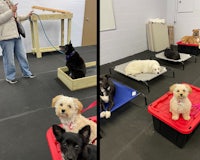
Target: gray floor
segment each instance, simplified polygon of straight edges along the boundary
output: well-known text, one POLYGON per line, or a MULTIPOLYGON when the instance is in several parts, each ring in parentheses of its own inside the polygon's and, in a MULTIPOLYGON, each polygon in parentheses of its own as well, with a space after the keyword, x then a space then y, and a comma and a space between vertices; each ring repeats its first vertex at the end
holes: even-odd
MULTIPOLYGON (((65 65, 65 55, 58 53, 44 53, 42 59, 37 59, 33 54, 28 54, 29 63, 32 71, 37 77, 33 79, 25 79, 21 77, 21 73, 17 64, 17 78, 19 82, 13 85, 8 84, 4 79, 3 67, 2 62, 2 57, 0 57, 0 105, 0 160, 50 160, 51 157, 46 138, 46 131, 51 125, 60 123, 56 116, 53 108, 51 108, 51 101, 54 96, 61 94, 78 98, 83 104, 85 108, 96 99, 96 87, 93 87, 76 91, 70 91, 61 81, 57 79, 57 68, 65 65)), ((78 47, 76 49, 84 59, 85 62, 96 61, 96 46, 90 46, 88 47, 78 47)), ((93 109, 83 114, 86 116, 96 115, 96 109, 93 109)))
MULTIPOLYGON (((111 118, 107 120, 101 120, 101 127, 104 133, 103 137, 100 141, 100 159, 103 160, 172 160, 199 160, 200 154, 199 150, 200 146, 200 127, 197 128, 195 132, 186 144, 182 149, 178 147, 165 138, 155 131, 153 125, 152 116, 147 112, 147 107, 144 102, 144 98, 140 96, 135 99, 122 106, 121 108, 113 112, 111 118)), ((148 92, 147 87, 143 84, 139 82, 133 80, 122 75, 112 71, 112 78, 113 78, 145 94, 147 98, 147 103, 149 104, 167 92, 171 84, 182 82, 186 82, 194 85, 200 87, 200 58, 198 55, 196 64, 194 57, 185 62, 185 68, 183 71, 181 63, 175 63, 158 60, 161 64, 168 67, 168 72, 165 74, 149 82, 150 92, 148 92), (172 69, 175 73, 175 77, 173 78, 173 74, 172 69)), ((100 67, 101 74, 109 73, 109 68, 113 68, 115 66, 126 62, 135 59, 145 59, 154 58, 154 53, 147 51, 140 53, 115 62, 104 65, 100 67)))

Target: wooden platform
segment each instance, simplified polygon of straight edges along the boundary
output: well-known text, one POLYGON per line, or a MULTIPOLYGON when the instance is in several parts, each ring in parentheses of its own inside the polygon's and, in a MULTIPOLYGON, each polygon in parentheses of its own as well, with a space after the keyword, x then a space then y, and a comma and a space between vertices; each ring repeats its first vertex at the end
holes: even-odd
MULTIPOLYGON (((73 79, 65 73, 66 71, 67 73, 68 69, 65 65, 64 67, 61 67, 57 69, 57 77, 72 91, 73 91, 86 88, 96 86, 97 82, 97 75, 94 75, 86 77, 75 79, 73 79)), ((95 67, 96 65, 96 61, 91 62, 85 63, 86 65, 86 69, 91 67, 95 67)))

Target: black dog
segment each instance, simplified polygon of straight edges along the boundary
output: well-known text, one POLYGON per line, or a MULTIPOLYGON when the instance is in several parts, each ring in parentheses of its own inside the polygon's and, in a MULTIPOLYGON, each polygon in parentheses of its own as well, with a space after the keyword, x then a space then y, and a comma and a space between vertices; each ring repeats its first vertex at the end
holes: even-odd
POLYGON ((61 147, 61 151, 65 160, 97 160, 97 147, 94 145, 88 144, 89 142, 90 133, 91 133, 90 127, 91 126, 87 125, 80 130, 79 131, 78 133, 69 132, 65 132, 65 130, 59 126, 57 125, 53 125, 52 128, 57 141, 59 142, 61 147))
POLYGON ((85 77, 86 72, 86 68, 84 60, 82 59, 78 53, 74 48, 70 40, 70 43, 64 46, 59 46, 60 50, 64 52, 66 55, 66 66, 68 67, 69 71, 66 73, 73 79, 75 79, 85 77))
POLYGON ((102 75, 104 76, 100 76, 100 103, 101 113, 100 117, 103 118, 103 117, 108 118, 110 118, 111 114, 111 110, 114 105, 115 86, 111 79, 110 80, 110 75, 102 75), (105 105, 105 103, 109 103, 109 105, 106 110, 105 105))
POLYGON ((178 53, 179 52, 172 49, 166 48, 164 52, 165 57, 170 58, 168 59, 179 60, 180 58, 180 54, 178 53))

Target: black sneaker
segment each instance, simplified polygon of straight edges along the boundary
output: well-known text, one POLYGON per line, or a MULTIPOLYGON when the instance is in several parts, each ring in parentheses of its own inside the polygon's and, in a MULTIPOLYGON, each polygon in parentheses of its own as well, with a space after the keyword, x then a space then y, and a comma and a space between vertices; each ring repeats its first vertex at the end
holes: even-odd
POLYGON ((18 82, 16 79, 12 80, 6 79, 7 82, 11 84, 14 84, 18 82))
POLYGON ((29 76, 22 76, 25 78, 32 78, 30 79, 37 77, 35 75, 31 75, 29 76))

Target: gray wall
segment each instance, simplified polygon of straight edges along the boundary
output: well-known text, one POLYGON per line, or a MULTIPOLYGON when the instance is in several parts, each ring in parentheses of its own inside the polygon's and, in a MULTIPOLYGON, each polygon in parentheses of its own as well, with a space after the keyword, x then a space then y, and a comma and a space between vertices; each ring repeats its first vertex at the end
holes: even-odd
POLYGON ((180 3, 184 4, 183 3, 188 1, 189 5, 184 7, 187 11, 187 6, 189 9, 192 8, 192 12, 181 12, 183 13, 178 12, 178 0, 167 0, 167 23, 170 24, 174 25, 175 33, 175 42, 180 41, 181 37, 182 37, 186 35, 192 35, 192 30, 196 28, 200 28, 200 1, 198 0, 185 0, 180 3), (176 23, 173 22, 175 21, 176 23))
POLYGON ((150 18, 162 18, 166 19, 167 0, 150 0, 152 1, 146 0, 113 0, 113 6, 116 26, 116 30, 104 31, 100 32, 100 64, 104 64, 138 53, 147 50, 146 28, 145 24, 147 23, 150 18))

